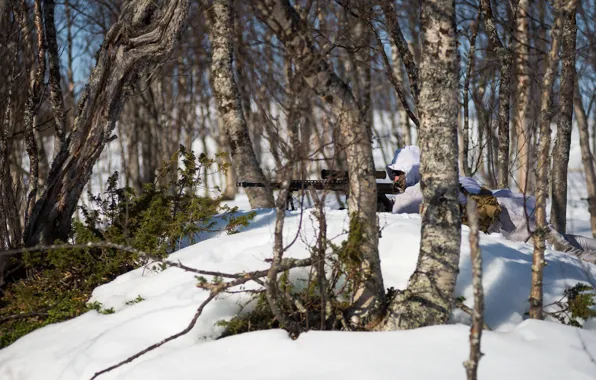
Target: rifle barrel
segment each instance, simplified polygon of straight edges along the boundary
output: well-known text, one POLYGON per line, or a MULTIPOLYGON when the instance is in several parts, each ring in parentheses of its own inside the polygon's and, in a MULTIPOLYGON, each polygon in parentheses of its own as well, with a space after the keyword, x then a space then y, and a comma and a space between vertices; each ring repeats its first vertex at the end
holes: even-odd
MULTIPOLYGON (((248 182, 237 182, 236 185, 236 187, 242 187, 247 188, 254 187, 258 187, 262 188, 267 187, 266 185, 262 183, 248 182)), ((280 187, 280 183, 271 183, 270 182, 269 187, 275 188, 279 188, 280 187)))
MULTIPOLYGON (((346 192, 348 191, 348 183, 347 179, 341 180, 336 179, 334 180, 294 180, 290 181, 289 190, 292 191, 298 191, 302 189, 326 190, 346 192)), ((377 194, 400 194, 401 190, 392 183, 377 183, 377 194)), ((247 182, 237 182, 236 187, 251 188, 257 187, 262 188, 268 187, 278 189, 281 187, 281 183, 277 182, 271 183, 267 186, 263 183, 247 182)))
MULTIPOLYGON (((324 179, 347 179, 348 177, 348 171, 332 170, 323 169, 322 171, 321 169, 321 178, 324 179)), ((375 171, 375 178, 378 179, 385 179, 387 175, 388 174, 384 171, 375 171)))

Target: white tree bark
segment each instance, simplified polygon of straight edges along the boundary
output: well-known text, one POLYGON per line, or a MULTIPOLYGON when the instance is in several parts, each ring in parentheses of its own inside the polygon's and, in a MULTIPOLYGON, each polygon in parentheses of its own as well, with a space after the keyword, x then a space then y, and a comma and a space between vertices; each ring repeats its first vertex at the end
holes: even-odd
POLYGON ((530 72, 529 61, 530 57, 529 18, 530 0, 520 0, 518 7, 519 14, 516 20, 515 38, 513 42, 516 86, 515 87, 515 96, 513 104, 512 117, 516 132, 518 168, 517 177, 518 187, 522 193, 526 193, 529 170, 530 149, 529 126, 531 121, 530 116, 529 102, 531 87, 529 72, 530 72))
MULTIPOLYGON (((211 68, 213 88, 217 99, 218 109, 222 119, 237 177, 242 181, 267 183, 257 160, 250 137, 237 86, 234 78, 233 63, 233 12, 230 0, 215 0, 212 9, 213 20, 212 25, 212 63, 211 68)), ((273 208, 275 204, 271 188, 250 188, 246 190, 252 208, 273 208)))
POLYGON ((416 269, 409 282, 408 288, 402 292, 398 292, 389 305, 388 314, 379 329, 386 330, 407 329, 445 323, 448 318, 454 302, 454 293, 459 261, 461 223, 458 196, 458 148, 457 144, 458 86, 455 15, 454 3, 450 0, 430 0, 422 2, 422 57, 419 74, 421 88, 419 98, 421 165, 420 171, 422 175, 421 184, 424 206, 422 222, 420 253, 416 269))
POLYGON ((536 205, 535 209, 536 221, 536 230, 534 234, 534 244, 531 288, 529 301, 530 305, 529 314, 530 318, 543 319, 543 289, 542 285, 543 279, 545 241, 547 229, 546 220, 546 200, 548 193, 548 171, 550 164, 551 129, 550 125, 552 117, 551 103, 553 87, 558 61, 558 54, 560 42, 562 16, 560 2, 565 0, 557 0, 554 7, 555 21, 551 35, 551 45, 542 90, 540 132, 538 166, 536 176, 536 205))

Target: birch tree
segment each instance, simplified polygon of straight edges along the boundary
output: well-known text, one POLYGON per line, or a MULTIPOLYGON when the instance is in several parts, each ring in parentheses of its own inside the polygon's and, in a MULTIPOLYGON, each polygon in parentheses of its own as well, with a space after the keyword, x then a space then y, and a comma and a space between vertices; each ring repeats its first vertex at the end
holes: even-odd
POLYGON ((567 179, 572 127, 574 93, 575 83, 575 70, 576 36, 577 32, 575 0, 571 0, 570 9, 566 12, 562 27, 561 46, 561 62, 560 103, 555 145, 552 154, 553 159, 551 175, 552 194, 550 220, 555 230, 561 233, 566 233, 567 191, 567 179))
POLYGON ((509 136, 510 132, 509 126, 510 102, 510 92, 512 60, 512 55, 511 50, 499 36, 493 15, 490 0, 481 0, 481 10, 484 17, 484 25, 491 45, 499 59, 500 67, 499 101, 498 138, 498 182, 497 186, 500 188, 509 188, 509 148, 510 140, 509 136))
POLYGON ((350 229, 348 239, 351 251, 355 256, 351 265, 358 267, 360 282, 356 287, 353 308, 353 324, 362 324, 378 315, 384 294, 384 288, 378 251, 378 222, 376 212, 376 184, 371 142, 356 98, 349 87, 335 73, 325 58, 325 53, 316 47, 306 23, 287 0, 267 0, 256 2, 257 12, 265 24, 272 29, 288 51, 297 67, 296 72, 301 74, 303 80, 334 112, 338 120, 341 138, 346 150, 347 163, 349 178, 349 189, 348 208, 350 215, 350 229))
POLYGON ((529 18, 530 0, 520 0, 518 7, 519 14, 515 21, 516 26, 515 31, 515 38, 513 43, 515 71, 515 93, 512 112, 512 116, 516 134, 518 167, 517 185, 522 193, 526 193, 529 170, 530 151, 529 126, 530 121, 529 108, 529 103, 531 87, 529 72, 530 45, 529 30, 529 18))
MULTIPOLYGON (((212 9, 212 57, 211 72, 213 76, 212 82, 217 101, 218 109, 221 116, 231 155, 238 178, 243 181, 266 183, 265 178, 257 160, 250 138, 247 125, 233 71, 233 29, 234 21, 231 0, 215 0, 212 9)), ((273 208, 275 204, 271 188, 249 188, 247 192, 251 208, 273 208)))
POLYGON ((388 314, 379 329, 386 330, 407 329, 445 323, 453 306, 455 285, 458 272, 461 223, 458 196, 458 149, 457 145, 458 83, 456 35, 454 2, 447 0, 430 0, 422 2, 421 24, 422 44, 422 55, 419 74, 420 86, 419 103, 421 162, 423 206, 420 251, 416 270, 410 278, 407 289, 399 293, 390 301, 388 314))
POLYGON ((587 114, 582 103, 582 98, 576 74, 576 82, 574 90, 574 110, 578 126, 580 141, 580 147, 582 160, 586 181, 588 197, 588 207, 590 214, 590 222, 592 234, 596 238, 596 170, 594 166, 594 160, 593 153, 590 148, 590 137, 587 114))
POLYGON ((536 174, 536 204, 535 208, 536 222, 536 229, 534 233, 534 244, 531 287, 529 300, 530 306, 529 314, 530 318, 543 319, 543 290, 542 283, 543 279, 545 240, 547 232, 546 217, 546 198, 548 194, 548 174, 551 138, 551 130, 550 125, 552 117, 552 109, 551 105, 554 80, 558 63, 558 54, 560 41, 562 17, 561 13, 562 9, 561 2, 566 0, 557 0, 554 7, 555 21, 551 34, 551 44, 542 90, 540 132, 540 138, 538 150, 538 166, 536 174))

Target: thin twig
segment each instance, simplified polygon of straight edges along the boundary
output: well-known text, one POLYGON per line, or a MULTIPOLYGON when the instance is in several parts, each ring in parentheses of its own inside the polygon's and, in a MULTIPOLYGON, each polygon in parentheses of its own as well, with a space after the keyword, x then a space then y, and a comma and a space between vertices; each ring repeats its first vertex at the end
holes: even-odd
POLYGON ((199 306, 193 318, 186 328, 178 333, 170 336, 161 341, 150 346, 143 350, 112 366, 100 371, 95 373, 91 379, 91 380, 95 379, 102 374, 106 373, 120 367, 125 364, 129 363, 143 355, 159 347, 168 342, 188 333, 192 329, 196 323, 202 312, 204 308, 210 301, 214 299, 219 292, 211 291, 207 299, 199 306))
POLYGON ((470 228, 469 239, 471 252, 474 299, 474 308, 472 316, 472 325, 470 331, 470 353, 469 360, 463 363, 466 370, 468 380, 476 380, 479 361, 483 355, 480 349, 482 330, 484 323, 484 297, 482 283, 482 259, 479 244, 479 232, 477 206, 475 201, 469 198, 467 202, 467 209, 468 223, 470 228))

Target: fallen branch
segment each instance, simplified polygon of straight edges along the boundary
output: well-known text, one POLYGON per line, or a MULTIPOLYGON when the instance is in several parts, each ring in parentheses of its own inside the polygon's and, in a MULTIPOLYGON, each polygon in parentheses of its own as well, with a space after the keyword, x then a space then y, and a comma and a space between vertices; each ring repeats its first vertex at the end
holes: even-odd
POLYGON ((152 345, 141 351, 116 364, 112 366, 100 371, 95 373, 91 380, 95 379, 102 374, 106 373, 120 367, 125 364, 129 363, 143 355, 159 347, 168 342, 186 334, 193 328, 202 312, 204 308, 210 301, 214 299, 219 292, 211 292, 206 300, 200 305, 195 314, 193 318, 187 327, 183 330, 178 333, 171 336, 157 343, 152 345))
MULTIPOLYGON (((248 273, 239 273, 233 274, 221 272, 202 270, 186 266, 179 261, 177 262, 156 257, 145 252, 129 246, 108 242, 88 242, 90 243, 72 244, 38 245, 38 246, 0 251, 0 255, 12 255, 22 253, 41 251, 45 250, 68 249, 101 248, 112 248, 139 255, 139 256, 155 262, 178 268, 183 270, 201 275, 214 276, 225 278, 245 278, 245 276, 256 276, 255 278, 266 276, 268 270, 257 271, 248 273)), ((282 271, 298 267, 311 266, 311 259, 300 259, 284 258, 281 262, 280 270, 282 271)), ((266 259, 265 262, 270 262, 270 259, 266 259)))
MULTIPOLYGON (((194 327, 203 310, 209 302, 213 300, 216 296, 230 288, 243 284, 249 281, 254 281, 263 284, 260 278, 268 276, 269 270, 264 270, 238 274, 226 274, 218 272, 201 271, 179 264, 177 266, 195 273, 205 274, 210 273, 210 275, 235 278, 231 281, 215 284, 198 284, 199 287, 210 291, 208 298, 199 306, 192 320, 185 329, 159 342, 152 345, 120 362, 110 367, 95 373, 91 380, 95 379, 102 374, 106 373, 122 366, 159 347, 168 342, 186 334, 194 327)), ((280 261, 279 268, 282 271, 298 267, 311 266, 311 258, 306 259, 285 259, 280 261)), ((107 246, 115 248, 120 247, 126 248, 132 252, 143 252, 133 248, 111 243, 105 243, 107 246)), ((71 249, 74 245, 65 245, 71 249)), ((167 265, 171 262, 164 260, 167 265)), ((63 244, 60 248, 65 248, 63 244)))
POLYGON ((21 319, 36 317, 44 317, 49 315, 49 313, 45 312, 31 312, 33 313, 28 313, 11 315, 4 317, 0 318, 0 324, 1 324, 10 320, 21 319))

